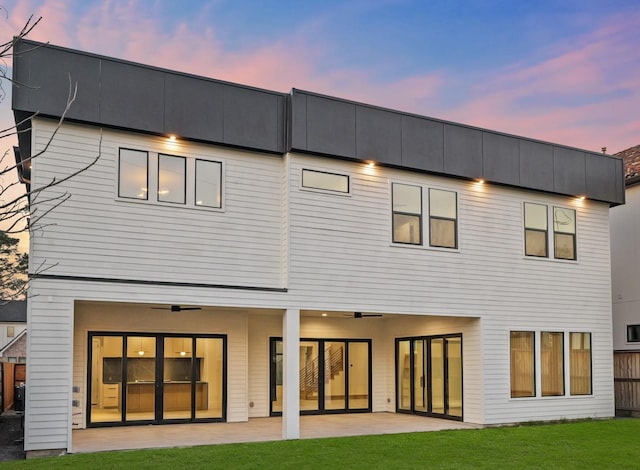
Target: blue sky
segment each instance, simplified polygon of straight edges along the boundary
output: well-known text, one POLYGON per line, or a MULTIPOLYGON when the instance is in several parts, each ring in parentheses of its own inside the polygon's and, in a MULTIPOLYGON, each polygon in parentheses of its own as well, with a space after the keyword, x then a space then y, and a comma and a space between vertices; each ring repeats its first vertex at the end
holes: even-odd
MULTIPOLYGON (((426 1, 380 0, 358 1, 179 1, 4 0, 7 18, 0 20, 0 31, 16 31, 30 13, 44 18, 30 38, 55 44, 163 67, 280 91, 298 88, 597 151, 604 145, 613 153, 640 143, 640 1, 615 0, 589 1, 426 1)), ((0 107, 0 123, 10 118, 8 99, 0 107)))

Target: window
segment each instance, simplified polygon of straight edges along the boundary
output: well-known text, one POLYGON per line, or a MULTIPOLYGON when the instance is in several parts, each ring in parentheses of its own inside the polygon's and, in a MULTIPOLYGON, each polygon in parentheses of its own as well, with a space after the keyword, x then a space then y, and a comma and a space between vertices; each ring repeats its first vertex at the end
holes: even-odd
POLYGON ((393 242, 418 245, 422 244, 422 189, 420 186, 392 183, 392 200, 393 222, 393 242))
POLYGON ((630 342, 640 342, 640 325, 628 325, 627 328, 627 341, 630 342))
POLYGON ((592 375, 591 352, 591 333, 572 333, 570 335, 570 395, 590 395, 592 392, 592 375))
POLYGON ((14 326, 7 326, 6 333, 7 331, 7 337, 13 337, 15 334, 15 330, 14 326))
POLYGON ((429 209, 430 231, 430 246, 436 247, 457 248, 457 197, 456 192, 433 189, 429 189, 429 209))
POLYGON ((553 236, 551 249, 549 243, 549 207, 544 204, 524 202, 525 256, 548 258, 551 251, 555 259, 570 260, 576 260, 576 213, 575 209, 554 206, 551 211, 553 228, 553 236))
POLYGON ((160 154, 158 157, 158 201, 174 203, 185 204, 186 200, 185 184, 186 166, 186 159, 183 157, 179 157, 160 154))
POLYGON ((9 363, 17 363, 17 358, 15 357, 9 357, 8 360, 9 363))
POLYGON ((302 187, 343 193, 348 194, 349 192, 349 177, 350 176, 325 172, 303 169, 302 172, 302 187))
POLYGON ((140 151, 127 149, 120 149, 119 156, 119 170, 118 193, 118 197, 148 200, 148 153, 144 151, 140 151))
POLYGON ((527 256, 548 257, 548 246, 547 242, 548 238, 547 232, 548 223, 547 206, 542 204, 524 203, 525 237, 525 253, 527 256))
POLYGON ((196 176, 195 181, 195 203, 197 206, 221 208, 221 200, 222 164, 219 162, 197 159, 196 158, 195 167, 196 176))
POLYGON ((222 209, 222 188, 223 162, 210 160, 202 158, 196 158, 120 148, 118 172, 118 190, 117 197, 125 199, 132 199, 156 203, 182 205, 188 207, 209 208, 222 209))
POLYGON ((542 396, 564 396, 564 334, 561 332, 541 332, 541 376, 542 396))
POLYGON ((511 397, 515 398, 524 397, 535 397, 535 332, 512 331, 510 334, 510 361, 511 383, 511 397))
POLYGON ((576 215, 575 210, 566 208, 554 207, 553 211, 554 215, 554 254, 555 258, 559 259, 576 260, 576 215))

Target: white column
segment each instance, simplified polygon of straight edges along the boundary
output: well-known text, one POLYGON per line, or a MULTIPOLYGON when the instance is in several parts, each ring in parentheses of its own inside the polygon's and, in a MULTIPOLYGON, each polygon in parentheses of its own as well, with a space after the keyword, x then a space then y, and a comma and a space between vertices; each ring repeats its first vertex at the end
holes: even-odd
POLYGON ((284 311, 283 320, 283 409, 282 413, 283 439, 300 439, 300 425, 299 370, 300 359, 299 355, 300 333, 300 309, 288 309, 284 311))

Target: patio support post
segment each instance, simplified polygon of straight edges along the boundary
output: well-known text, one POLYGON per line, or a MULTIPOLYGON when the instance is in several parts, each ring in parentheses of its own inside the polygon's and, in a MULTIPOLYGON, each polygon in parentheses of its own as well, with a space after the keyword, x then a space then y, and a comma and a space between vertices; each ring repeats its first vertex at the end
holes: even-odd
POLYGON ((299 355, 300 333, 300 309, 286 309, 283 316, 283 390, 282 425, 283 439, 300 439, 300 425, 299 368, 300 360, 299 355))

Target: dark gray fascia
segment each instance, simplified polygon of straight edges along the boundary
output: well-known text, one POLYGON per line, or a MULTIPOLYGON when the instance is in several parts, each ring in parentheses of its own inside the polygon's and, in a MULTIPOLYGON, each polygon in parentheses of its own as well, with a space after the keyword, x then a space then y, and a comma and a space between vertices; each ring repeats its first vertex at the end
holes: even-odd
POLYGON ((12 107, 17 117, 37 113, 42 117, 59 118, 65 108, 71 82, 77 85, 77 96, 66 117, 70 121, 159 135, 175 135, 182 139, 216 144, 282 155, 285 151, 285 115, 287 94, 225 82, 82 52, 22 39, 14 47, 13 69, 14 77, 12 107))
MULTIPOLYGON (((43 117, 58 118, 64 108, 69 89, 69 75, 78 85, 78 95, 66 118, 71 121, 157 135, 175 134, 182 139, 235 147, 280 155, 292 151, 358 161, 372 160, 381 165, 471 180, 482 179, 493 183, 569 196, 581 196, 615 205, 624 203, 623 165, 621 158, 355 102, 294 89, 289 95, 191 75, 21 39, 14 48, 14 65, 13 107, 16 119, 38 112, 43 117)), ((22 158, 29 158, 30 130, 21 134, 20 147, 22 158)))
POLYGON ((623 166, 621 158, 469 126, 294 89, 290 100, 291 132, 291 150, 359 161, 373 160, 378 164, 417 171, 474 180, 482 180, 503 185, 570 196, 582 196, 614 205, 624 204, 623 166))

